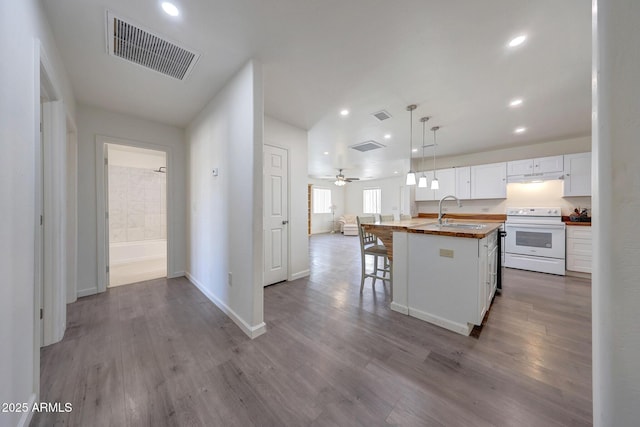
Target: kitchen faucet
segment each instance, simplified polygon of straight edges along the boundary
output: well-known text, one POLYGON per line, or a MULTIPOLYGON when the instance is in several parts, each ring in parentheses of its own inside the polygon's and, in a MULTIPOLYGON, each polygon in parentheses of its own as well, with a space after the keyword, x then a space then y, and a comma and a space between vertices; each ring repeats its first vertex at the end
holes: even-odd
POLYGON ((442 210, 442 202, 447 199, 453 199, 457 201, 458 208, 462 206, 461 202, 456 196, 452 195, 446 195, 440 199, 439 203, 438 220, 438 224, 442 226, 442 215, 443 217, 442 210))

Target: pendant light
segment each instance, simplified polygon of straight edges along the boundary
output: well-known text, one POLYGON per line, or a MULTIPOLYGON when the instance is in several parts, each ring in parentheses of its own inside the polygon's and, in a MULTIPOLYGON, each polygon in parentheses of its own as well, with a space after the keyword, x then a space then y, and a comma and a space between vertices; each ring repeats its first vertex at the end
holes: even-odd
POLYGON ((440 128, 439 126, 435 126, 430 129, 432 130, 434 135, 433 152, 433 168, 434 178, 431 183, 431 190, 435 190, 439 189, 439 183, 436 174, 436 149, 437 145, 436 140, 436 131, 440 128))
POLYGON ((423 125, 422 142, 422 174, 420 178, 419 177, 418 187, 422 188, 426 188, 427 186, 427 179, 425 175, 424 169, 425 147, 425 140, 426 126, 425 128, 426 122, 431 118, 429 117, 423 117, 419 120, 421 121, 423 125))
POLYGON ((416 178, 415 173, 412 169, 411 165, 412 157, 412 126, 413 122, 412 117, 413 111, 418 107, 414 104, 413 104, 406 107, 406 108, 410 113, 410 143, 409 166, 409 171, 406 178, 406 185, 411 186, 416 184, 416 178))

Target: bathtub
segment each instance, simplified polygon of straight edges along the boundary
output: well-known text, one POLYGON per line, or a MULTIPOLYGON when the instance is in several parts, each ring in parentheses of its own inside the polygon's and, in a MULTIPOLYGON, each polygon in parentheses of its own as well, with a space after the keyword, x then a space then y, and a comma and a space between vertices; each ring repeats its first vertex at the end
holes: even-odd
POLYGON ((149 240, 130 242, 123 242, 113 243, 109 245, 109 260, 110 265, 126 264, 127 263, 151 260, 161 258, 166 258, 167 252, 167 246, 166 239, 159 239, 155 240, 149 240))

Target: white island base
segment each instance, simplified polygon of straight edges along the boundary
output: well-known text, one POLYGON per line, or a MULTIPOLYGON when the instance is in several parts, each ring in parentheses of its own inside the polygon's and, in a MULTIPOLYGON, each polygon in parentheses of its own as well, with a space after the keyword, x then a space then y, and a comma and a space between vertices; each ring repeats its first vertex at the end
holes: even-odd
POLYGON ((463 335, 469 335, 475 325, 480 325, 495 293, 497 281, 497 243, 498 229, 488 232, 483 238, 462 237, 434 234, 423 234, 419 232, 393 233, 393 300, 391 304, 392 310, 415 317, 463 335))

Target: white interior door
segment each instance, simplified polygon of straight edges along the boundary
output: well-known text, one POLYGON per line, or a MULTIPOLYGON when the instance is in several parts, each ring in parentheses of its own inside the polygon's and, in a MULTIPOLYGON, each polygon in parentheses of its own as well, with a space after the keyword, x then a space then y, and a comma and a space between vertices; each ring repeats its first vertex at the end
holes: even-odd
POLYGON ((284 149, 264 144, 264 250, 264 263, 265 267, 264 286, 287 280, 288 268, 288 152, 284 149))

